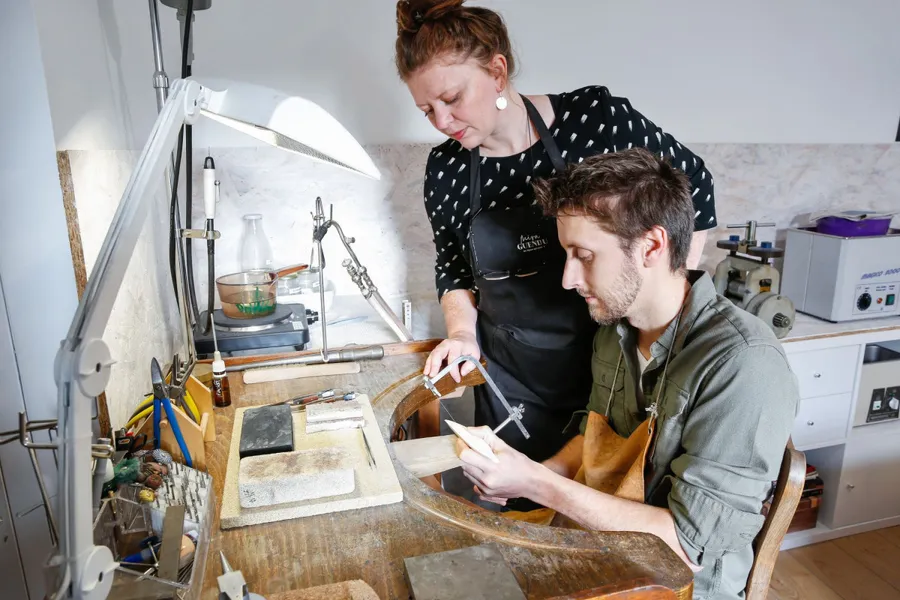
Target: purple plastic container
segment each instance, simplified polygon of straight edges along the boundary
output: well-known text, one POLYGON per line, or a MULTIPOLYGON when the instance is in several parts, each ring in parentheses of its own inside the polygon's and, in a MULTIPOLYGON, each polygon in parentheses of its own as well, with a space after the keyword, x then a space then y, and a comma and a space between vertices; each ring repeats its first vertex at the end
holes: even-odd
POLYGON ((844 237, 858 237, 881 236, 886 235, 890 228, 892 218, 866 219, 857 221, 833 216, 828 216, 817 221, 816 231, 823 234, 844 237))

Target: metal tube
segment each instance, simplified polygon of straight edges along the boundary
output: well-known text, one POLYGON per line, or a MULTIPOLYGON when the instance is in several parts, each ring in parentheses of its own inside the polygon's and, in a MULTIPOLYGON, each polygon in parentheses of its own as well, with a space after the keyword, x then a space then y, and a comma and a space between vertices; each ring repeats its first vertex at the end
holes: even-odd
POLYGON ((320 304, 320 319, 322 334, 322 343, 321 356, 324 363, 329 362, 327 336, 327 329, 325 307, 325 293, 324 270, 324 256, 321 243, 319 239, 316 243, 318 253, 319 267, 318 271, 320 304))
MULTIPOLYGON (((54 429, 57 427, 57 423, 54 419, 53 421, 31 421, 26 426, 26 431, 29 432, 54 429)), ((20 429, 0 433, 0 446, 11 442, 20 440, 20 429)))
POLYGON ((57 444, 40 444, 31 442, 25 414, 24 412, 19 412, 19 440, 24 447, 30 449, 48 449, 53 450, 57 449, 57 444))
POLYGON ((29 447, 29 454, 34 472, 38 481, 39 489, 44 506, 50 532, 51 544, 56 547, 59 542, 57 523, 51 508, 50 501, 35 450, 29 447))
POLYGON ((338 234, 340 239, 353 262, 358 268, 361 267, 361 263, 353 250, 350 244, 355 242, 355 238, 347 238, 343 232, 342 229, 338 223, 332 219, 329 221, 329 225, 334 227, 338 234))
POLYGON ((388 306, 379 292, 376 290, 366 298, 372 306, 398 337, 401 342, 407 342, 413 339, 412 334, 396 315, 388 306))
POLYGON ((149 5, 151 28, 151 38, 152 42, 155 68, 154 77, 154 86, 156 93, 158 112, 160 112, 168 94, 168 79, 164 67, 160 32, 157 0, 148 0, 149 5))
POLYGON ((328 361, 324 361, 321 355, 313 354, 291 358, 272 360, 227 367, 226 371, 230 373, 244 371, 250 369, 283 366, 317 364, 324 362, 350 362, 362 360, 381 360, 384 356, 384 346, 378 346, 336 350, 328 351, 328 361))

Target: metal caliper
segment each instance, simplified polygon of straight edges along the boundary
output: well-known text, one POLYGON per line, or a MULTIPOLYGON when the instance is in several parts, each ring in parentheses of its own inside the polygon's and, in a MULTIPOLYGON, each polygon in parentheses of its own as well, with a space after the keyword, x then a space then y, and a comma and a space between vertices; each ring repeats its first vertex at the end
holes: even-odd
POLYGON ((510 422, 515 422, 525 438, 529 439, 530 435, 522 423, 521 418, 524 412, 524 404, 521 404, 515 408, 511 407, 494 382, 478 360, 469 355, 464 355, 451 362, 434 377, 430 379, 426 376, 423 376, 423 384, 429 390, 439 399, 442 395, 435 386, 435 383, 445 376, 456 366, 463 362, 471 362, 476 367, 509 414, 509 417, 493 430, 495 434, 498 432, 510 422))

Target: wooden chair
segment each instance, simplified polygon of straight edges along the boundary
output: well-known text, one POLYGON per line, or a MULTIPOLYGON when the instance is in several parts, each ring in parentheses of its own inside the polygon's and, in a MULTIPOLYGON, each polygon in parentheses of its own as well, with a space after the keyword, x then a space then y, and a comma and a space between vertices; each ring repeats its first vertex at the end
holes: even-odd
POLYGON ((789 440, 783 459, 772 502, 762 529, 754 542, 754 559, 745 592, 747 600, 766 600, 771 578, 783 539, 788 529, 802 494, 806 476, 806 461, 805 454, 794 449, 792 442, 789 440))

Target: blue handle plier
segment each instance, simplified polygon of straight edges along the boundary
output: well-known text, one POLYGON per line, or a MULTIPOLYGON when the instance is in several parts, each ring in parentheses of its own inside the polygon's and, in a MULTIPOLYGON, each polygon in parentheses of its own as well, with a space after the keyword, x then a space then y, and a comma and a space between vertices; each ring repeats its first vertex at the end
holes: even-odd
POLYGON ((188 467, 193 467, 191 456, 180 429, 169 395, 169 390, 157 360, 154 357, 151 361, 151 377, 154 398, 153 421, 153 429, 155 438, 154 447, 159 450, 161 437, 160 428, 162 410, 164 410, 175 438, 184 457, 185 463, 188 467))

